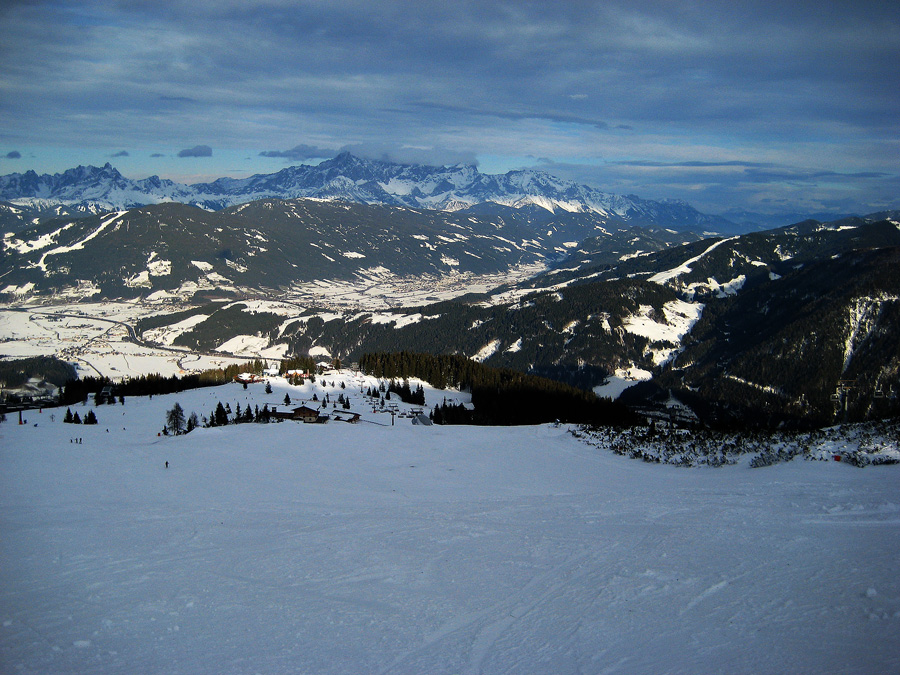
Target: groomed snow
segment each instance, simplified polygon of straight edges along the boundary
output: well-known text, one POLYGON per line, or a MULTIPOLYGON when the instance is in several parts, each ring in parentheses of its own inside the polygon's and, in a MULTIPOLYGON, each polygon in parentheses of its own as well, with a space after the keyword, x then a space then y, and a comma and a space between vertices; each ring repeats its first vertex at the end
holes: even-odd
POLYGON ((425 316, 420 313, 407 314, 373 313, 369 317, 371 324, 388 324, 393 323, 395 329, 397 329, 420 322, 424 320, 431 320, 439 318, 440 315, 433 315, 425 316))
POLYGON ((729 238, 723 239, 714 243, 698 255, 687 260, 680 265, 669 270, 660 272, 650 277, 649 281, 660 284, 664 284, 673 279, 684 274, 689 274, 692 270, 690 265, 699 260, 719 246, 737 238, 736 236, 729 238))
MULTIPOLYGON (((0 589, 0 661, 9 673, 712 673, 888 673, 900 670, 896 636, 900 622, 900 501, 897 490, 900 466, 856 468, 837 462, 794 462, 763 468, 682 469, 630 460, 583 444, 561 428, 542 426, 510 428, 419 427, 366 413, 374 423, 307 425, 291 422, 197 430, 183 437, 157 437, 166 412, 177 400, 187 412, 208 413, 218 401, 262 406, 307 393, 276 380, 273 395, 237 384, 98 407, 99 426, 62 425, 62 410, 27 413, 27 425, 0 423, 0 589)), ((428 390, 429 406, 444 394, 428 390)))
POLYGON ((47 247, 55 243, 61 233, 75 225, 75 222, 67 224, 52 232, 46 233, 35 239, 28 241, 18 239, 14 233, 9 233, 4 235, 3 244, 6 248, 15 250, 20 253, 24 254, 47 247))

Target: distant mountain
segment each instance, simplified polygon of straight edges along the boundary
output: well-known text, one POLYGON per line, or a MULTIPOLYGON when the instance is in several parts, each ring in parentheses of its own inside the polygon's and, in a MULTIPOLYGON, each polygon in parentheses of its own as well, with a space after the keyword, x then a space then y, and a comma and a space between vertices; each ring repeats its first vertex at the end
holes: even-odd
POLYGON ((259 174, 243 179, 221 178, 209 183, 183 185, 154 176, 141 180, 127 179, 108 163, 104 167, 80 166, 60 174, 38 175, 31 171, 0 176, 0 200, 40 211, 53 204, 97 211, 129 209, 164 202, 180 202, 213 211, 265 198, 309 198, 449 211, 456 211, 484 204, 496 204, 517 209, 538 207, 550 214, 587 213, 611 223, 650 225, 682 231, 730 231, 734 224, 722 218, 702 214, 682 200, 654 201, 607 193, 535 170, 511 171, 502 175, 481 174, 474 166, 462 165, 443 167, 401 164, 361 159, 345 152, 316 166, 292 166, 272 174, 259 174))
POLYGON ((3 237, 0 253, 0 293, 93 294, 109 298, 146 296, 158 291, 178 291, 182 296, 205 290, 270 292, 302 281, 379 278, 383 273, 406 277, 428 274, 436 276, 465 272, 476 274, 504 272, 516 265, 542 264, 563 252, 548 238, 528 227, 501 219, 394 207, 303 200, 262 200, 214 212, 173 202, 77 219, 58 219, 3 237))
POLYGON ((190 187, 154 176, 141 180, 126 179, 108 163, 102 167, 79 166, 59 174, 47 174, 39 175, 30 170, 22 174, 16 173, 0 176, 0 199, 41 211, 55 205, 86 208, 90 212, 128 209, 149 204, 164 202, 187 202, 195 193, 190 187))
POLYGON ((745 233, 756 231, 780 228, 805 220, 811 219, 825 222, 829 222, 845 218, 850 218, 859 214, 840 214, 820 212, 798 212, 774 214, 769 214, 751 211, 743 209, 732 208, 727 210, 720 215, 737 225, 739 229, 731 231, 735 233, 745 233))
POLYGON ((36 225, 40 222, 40 218, 35 216, 31 209, 25 208, 6 202, 0 202, 0 228, 4 232, 14 232, 31 226, 36 225))
POLYGON ((675 400, 692 407, 702 422, 712 424, 811 425, 900 414, 900 276, 900 221, 859 218, 828 223, 806 222, 771 232, 669 245, 650 252, 652 241, 640 240, 641 255, 602 251, 601 241, 618 248, 622 243, 613 234, 594 237, 592 254, 603 260, 595 266, 572 264, 587 252, 574 253, 568 263, 517 286, 495 289, 492 294, 378 313, 355 310, 344 314, 311 310, 293 320, 280 320, 227 308, 196 324, 175 342, 184 346, 212 348, 239 334, 266 336, 271 344, 286 345, 288 353, 305 354, 314 348, 349 361, 365 353, 402 350, 462 354, 487 364, 553 377, 585 388, 598 386, 609 376, 653 378, 626 391, 625 400, 633 405, 667 411, 675 400))
POLYGON ((900 212, 894 211, 844 219, 825 223, 809 220, 777 229, 724 238, 720 237, 691 241, 675 246, 676 236, 666 232, 641 231, 629 240, 630 248, 610 246, 617 238, 597 236, 585 240, 551 270, 526 283, 536 288, 575 282, 585 278, 602 280, 622 277, 641 278, 665 283, 690 299, 729 295, 758 280, 784 275, 798 266, 860 248, 880 248, 900 245, 900 212), (661 235, 669 235, 668 245, 662 245, 666 240, 661 235), (620 249, 622 254, 613 259, 620 249))
POLYGON ((9 202, 0 202, 0 234, 7 233, 12 233, 35 226, 55 218, 79 218, 104 212, 105 210, 94 205, 84 204, 79 204, 68 206, 48 200, 32 200, 30 204, 25 206, 13 204, 9 202))
MULTIPOLYGON (((520 284, 436 304, 384 312, 307 309, 287 317, 260 311, 258 305, 197 308, 188 328, 185 313, 154 319, 153 328, 166 330, 176 345, 211 350, 240 335, 261 339, 286 354, 329 353, 348 362, 368 352, 402 350, 462 354, 478 361, 557 378, 590 389, 611 376, 652 379, 625 392, 630 404, 665 410, 675 399, 690 406, 704 423, 815 424, 900 414, 900 212, 890 212, 829 222, 808 220, 775 230, 701 240, 669 228, 639 226, 624 218, 591 211, 552 211, 532 203, 517 207, 491 202, 451 211, 306 199, 261 199, 212 212, 184 204, 167 203, 80 218, 58 218, 5 235, 0 246, 0 292, 8 300, 29 295, 118 298, 183 296, 277 297, 300 281, 356 280, 377 286, 389 275, 407 278, 503 272, 515 265, 550 265, 550 269, 520 284)), ((24 218, 11 204, 9 218, 24 218)))

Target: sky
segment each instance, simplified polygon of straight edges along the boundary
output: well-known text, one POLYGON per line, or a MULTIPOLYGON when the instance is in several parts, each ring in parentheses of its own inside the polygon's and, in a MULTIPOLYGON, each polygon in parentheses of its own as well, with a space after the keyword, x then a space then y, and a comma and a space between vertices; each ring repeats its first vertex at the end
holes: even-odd
POLYGON ((0 6, 0 174, 19 172, 55 173, 80 164, 112 164, 131 179, 155 175, 186 183, 276 171, 291 164, 317 163, 345 149, 363 157, 424 164, 474 163, 486 174, 531 167, 615 193, 683 199, 707 213, 866 213, 900 206, 900 2, 799 0, 774 6, 769 0, 570 0, 560 3, 514 0, 165 0, 82 1, 5 0, 0 6))

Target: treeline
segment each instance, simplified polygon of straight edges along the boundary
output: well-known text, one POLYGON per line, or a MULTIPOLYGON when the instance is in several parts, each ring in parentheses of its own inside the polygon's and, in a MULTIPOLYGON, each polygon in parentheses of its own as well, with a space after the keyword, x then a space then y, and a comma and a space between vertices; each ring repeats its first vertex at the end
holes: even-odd
POLYGON ((243 364, 233 364, 221 369, 210 369, 197 374, 167 377, 157 374, 143 375, 116 382, 106 377, 87 377, 68 380, 62 388, 60 395, 60 404, 69 405, 86 400, 91 395, 95 395, 106 387, 110 387, 116 397, 133 396, 144 396, 170 394, 197 388, 220 385, 232 381, 238 374, 246 372, 262 374, 267 366, 265 361, 257 359, 243 364))
POLYGON ((32 358, 17 359, 9 361, 0 361, 0 380, 7 388, 17 388, 31 378, 39 378, 59 386, 76 377, 76 370, 71 364, 53 357, 30 357, 32 358))
POLYGON ((261 410, 257 404, 253 409, 248 404, 243 410, 238 402, 233 412, 229 404, 218 403, 208 417, 203 416, 202 423, 206 427, 224 426, 230 424, 257 423, 268 423, 275 419, 266 403, 261 410))
POLYGON ((363 354, 359 360, 360 369, 365 373, 384 380, 396 379, 407 380, 411 377, 416 377, 440 389, 460 389, 471 390, 472 386, 483 382, 497 384, 505 377, 521 376, 521 373, 492 368, 479 363, 460 355, 436 355, 406 351, 363 354))
POLYGON ((315 359, 310 356, 294 356, 296 357, 287 358, 281 361, 279 368, 279 374, 283 375, 291 371, 302 371, 308 373, 315 373, 317 365, 315 359))
POLYGON ((368 374, 381 378, 402 378, 417 377, 439 388, 453 388, 471 392, 474 411, 459 405, 443 404, 432 411, 432 418, 441 423, 464 423, 490 425, 536 424, 555 421, 589 423, 601 425, 629 425, 639 421, 628 408, 620 404, 596 397, 593 393, 580 390, 559 382, 507 369, 492 368, 458 355, 434 355, 408 352, 365 354, 360 359, 360 368, 368 374))
POLYGON ((425 396, 424 389, 420 384, 413 390, 410 385, 408 380, 405 378, 401 384, 392 379, 389 383, 387 389, 389 393, 393 393, 397 395, 403 403, 425 406, 425 396))
POLYGON ((236 404, 234 412, 227 402, 224 406, 220 400, 208 416, 198 417, 197 412, 191 412, 190 416, 186 415, 180 404, 176 402, 172 409, 167 410, 165 424, 162 431, 163 435, 180 435, 188 433, 199 427, 209 428, 233 424, 256 423, 268 423, 276 420, 266 403, 261 410, 258 405, 252 408, 248 405, 242 409, 239 403, 236 404))

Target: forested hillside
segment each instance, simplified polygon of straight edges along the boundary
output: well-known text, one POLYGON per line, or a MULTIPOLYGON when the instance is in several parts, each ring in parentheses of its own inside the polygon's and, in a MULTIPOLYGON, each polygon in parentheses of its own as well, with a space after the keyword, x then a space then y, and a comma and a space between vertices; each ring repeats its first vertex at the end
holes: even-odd
POLYGON ((751 418, 767 424, 789 421, 811 425, 900 414, 900 342, 900 247, 857 251, 801 267, 781 279, 769 281, 708 305, 702 317, 684 343, 684 351, 656 377, 653 386, 673 390, 705 410, 709 419, 725 422, 751 418))

